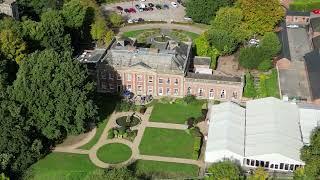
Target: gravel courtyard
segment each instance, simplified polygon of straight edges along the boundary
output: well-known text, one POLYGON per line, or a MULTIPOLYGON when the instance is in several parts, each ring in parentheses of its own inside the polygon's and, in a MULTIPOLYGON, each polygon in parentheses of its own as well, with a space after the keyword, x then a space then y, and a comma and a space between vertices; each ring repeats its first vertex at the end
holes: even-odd
POLYGON ((122 15, 126 17, 128 19, 135 19, 142 18, 146 21, 165 21, 169 22, 171 21, 184 22, 185 12, 185 8, 181 5, 177 3, 179 7, 175 8, 171 5, 172 1, 168 0, 146 0, 145 2, 137 1, 124 2, 112 4, 103 5, 102 7, 105 12, 107 13, 111 11, 114 11, 120 13, 116 8, 116 6, 121 6, 123 9, 128 8, 133 8, 136 10, 135 6, 136 4, 140 5, 142 3, 146 5, 149 3, 153 3, 154 5, 159 4, 163 5, 166 4, 169 6, 169 9, 165 9, 157 10, 154 6, 153 11, 145 11, 141 12, 137 11, 136 13, 128 13, 122 12, 122 15))

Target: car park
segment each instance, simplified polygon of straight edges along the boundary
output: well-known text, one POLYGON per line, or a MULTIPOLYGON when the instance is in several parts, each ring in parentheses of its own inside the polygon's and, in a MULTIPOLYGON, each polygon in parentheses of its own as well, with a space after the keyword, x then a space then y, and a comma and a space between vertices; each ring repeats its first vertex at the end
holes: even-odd
POLYGON ((175 8, 179 7, 178 6, 176 2, 171 2, 171 5, 175 8))

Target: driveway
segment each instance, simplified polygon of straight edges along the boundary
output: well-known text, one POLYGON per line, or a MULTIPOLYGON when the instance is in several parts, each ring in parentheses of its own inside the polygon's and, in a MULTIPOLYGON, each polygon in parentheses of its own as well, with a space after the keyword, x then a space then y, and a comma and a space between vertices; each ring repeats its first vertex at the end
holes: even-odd
POLYGON ((311 51, 312 49, 308 36, 307 31, 305 28, 299 27, 301 28, 287 28, 288 39, 289 43, 289 47, 292 61, 303 61, 303 56, 307 53, 311 51))
POLYGON ((145 2, 135 1, 124 2, 112 4, 103 5, 101 9, 107 13, 111 11, 115 11, 119 13, 121 12, 114 7, 118 6, 121 6, 123 9, 128 8, 133 8, 138 12, 134 13, 128 13, 122 12, 121 14, 128 19, 135 19, 142 18, 147 21, 166 21, 168 22, 172 21, 181 22, 186 22, 186 20, 184 20, 185 14, 185 8, 179 4, 177 8, 174 8, 171 4, 172 1, 177 1, 173 0, 146 0, 145 2), (153 3, 154 5, 158 4, 162 5, 167 4, 169 7, 169 9, 165 9, 157 10, 154 6, 153 11, 147 11, 139 12, 135 7, 135 5, 139 5, 142 3, 146 5, 149 3, 153 3))

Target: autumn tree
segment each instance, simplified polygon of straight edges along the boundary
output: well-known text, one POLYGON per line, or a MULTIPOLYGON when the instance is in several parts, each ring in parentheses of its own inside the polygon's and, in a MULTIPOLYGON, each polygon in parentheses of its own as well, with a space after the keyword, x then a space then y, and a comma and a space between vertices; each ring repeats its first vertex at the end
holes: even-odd
POLYGON ((96 113, 96 109, 91 99, 90 95, 94 89, 93 88, 93 84, 88 81, 88 75, 87 70, 82 67, 79 63, 71 58, 69 53, 59 54, 51 50, 46 50, 41 52, 37 52, 33 54, 26 60, 21 63, 16 80, 13 85, 12 92, 14 99, 23 104, 27 109, 29 111, 30 119, 29 123, 36 127, 46 138, 55 140, 61 138, 69 134, 76 134, 84 131, 89 122, 94 122, 96 113))
POLYGON ((3 29, 5 30, 0 31, 0 50, 4 56, 8 59, 15 61, 18 63, 25 58, 26 54, 26 44, 20 36, 20 35, 11 30, 7 29, 3 29))
POLYGON ((101 45, 103 41, 104 37, 106 33, 107 28, 106 23, 104 19, 99 18, 99 19, 96 20, 91 26, 91 34, 92 38, 98 42, 98 44, 100 44, 101 45))
POLYGON ((241 175, 241 171, 239 166, 233 162, 229 160, 225 160, 225 161, 218 162, 211 165, 208 169, 208 173, 210 173, 209 177, 207 178, 208 180, 227 179, 239 179, 240 175, 241 175))
POLYGON ((258 167, 258 168, 254 170, 253 174, 249 176, 248 180, 264 180, 268 179, 269 175, 267 171, 263 169, 265 168, 262 167, 258 167))
POLYGON ((244 19, 246 22, 250 30, 255 33, 262 34, 273 31, 274 28, 284 16, 284 10, 282 6, 281 5, 279 0, 238 0, 237 2, 237 6, 243 11, 244 19))
POLYGON ((116 13, 110 13, 108 16, 108 18, 110 22, 113 27, 119 27, 123 24, 124 20, 122 16, 116 13))
POLYGON ((108 47, 111 42, 113 39, 115 35, 113 31, 112 30, 108 30, 105 35, 104 40, 104 44, 108 47))

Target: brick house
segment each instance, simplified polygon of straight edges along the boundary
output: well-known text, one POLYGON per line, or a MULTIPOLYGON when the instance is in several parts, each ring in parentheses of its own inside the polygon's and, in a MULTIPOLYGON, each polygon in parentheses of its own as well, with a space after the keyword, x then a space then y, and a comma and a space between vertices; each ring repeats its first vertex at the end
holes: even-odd
POLYGON ((189 94, 193 94, 199 98, 207 99, 228 100, 240 101, 241 100, 244 83, 242 77, 218 75, 213 74, 214 70, 210 69, 210 58, 206 57, 194 57, 192 54, 192 43, 182 43, 171 40, 164 42, 153 43, 149 48, 138 47, 135 39, 120 39, 116 38, 112 44, 107 50, 107 54, 96 64, 97 74, 97 91, 104 93, 118 93, 124 90, 130 91, 136 95, 151 95, 154 97, 168 96, 173 97, 183 97, 189 94))

